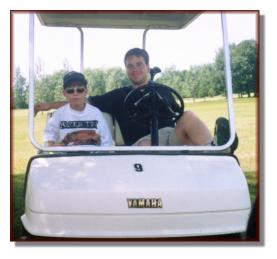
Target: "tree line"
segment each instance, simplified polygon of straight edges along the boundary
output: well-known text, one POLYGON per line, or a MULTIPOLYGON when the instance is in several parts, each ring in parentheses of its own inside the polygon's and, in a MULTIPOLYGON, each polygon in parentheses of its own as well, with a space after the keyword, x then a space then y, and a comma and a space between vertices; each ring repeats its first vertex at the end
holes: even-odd
MULTIPOLYGON (((165 69, 157 79, 156 81, 169 86, 177 90, 182 97, 187 98, 196 98, 211 97, 219 95, 225 95, 224 57, 223 49, 221 47, 217 52, 213 63, 196 66, 191 67, 189 70, 177 70, 173 67, 165 69)), ((258 92, 256 85, 257 81, 256 69, 257 69, 257 48, 255 40, 246 40, 236 44, 230 44, 231 63, 233 92, 242 98, 245 94, 250 97, 252 95, 257 96, 258 92)), ((124 86, 131 85, 124 70, 123 69, 114 67, 109 69, 85 69, 84 73, 88 81, 88 90, 90 95, 100 95, 111 90, 124 86)), ((50 75, 44 75, 42 69, 37 63, 35 77, 35 103, 58 101, 63 100, 62 89, 62 80, 65 73, 70 70, 70 66, 66 64, 63 69, 50 75)), ((14 75, 13 90, 13 109, 28 108, 28 81, 22 76, 20 68, 16 67, 14 75)))

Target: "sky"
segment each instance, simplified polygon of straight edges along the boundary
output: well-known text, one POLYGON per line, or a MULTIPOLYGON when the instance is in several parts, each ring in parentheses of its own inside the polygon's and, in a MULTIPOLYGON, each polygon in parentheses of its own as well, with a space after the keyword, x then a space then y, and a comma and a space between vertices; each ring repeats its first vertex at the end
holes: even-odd
MULTIPOLYGON (((222 46, 221 21, 219 12, 203 14, 187 27, 183 30, 172 31, 150 30, 147 34, 146 48, 150 55, 150 66, 159 66, 163 71, 167 68, 174 67, 177 69, 189 69, 191 66, 200 65, 213 62, 217 52, 222 46)), ((35 20, 35 63, 41 63, 44 74, 50 74, 57 70, 62 69, 65 62, 69 63, 70 67, 75 70, 80 70, 79 52, 80 40, 80 32, 75 28, 59 28, 42 26, 37 18, 35 20)), ((84 62, 85 68, 101 68, 120 67, 124 69, 123 58, 127 50, 134 47, 141 47, 143 30, 93 29, 84 29, 85 39, 85 45, 84 62)), ((14 16, 14 27, 13 31, 14 35, 13 49, 14 57, 14 67, 20 67, 22 73, 26 78, 28 74, 28 13, 16 13, 14 16)), ((256 12, 237 12, 227 14, 228 35, 230 43, 237 43, 247 39, 256 39, 256 12)))

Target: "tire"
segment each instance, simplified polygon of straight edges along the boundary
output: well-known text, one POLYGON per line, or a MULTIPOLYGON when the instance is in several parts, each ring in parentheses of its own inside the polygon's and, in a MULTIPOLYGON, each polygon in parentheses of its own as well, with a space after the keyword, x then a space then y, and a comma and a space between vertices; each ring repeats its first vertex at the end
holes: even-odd
POLYGON ((247 230, 247 238, 250 239, 257 239, 258 237, 259 232, 258 231, 259 226, 257 224, 259 221, 257 217, 258 217, 257 212, 257 197, 256 199, 253 206, 251 210, 251 213, 248 221, 247 230))

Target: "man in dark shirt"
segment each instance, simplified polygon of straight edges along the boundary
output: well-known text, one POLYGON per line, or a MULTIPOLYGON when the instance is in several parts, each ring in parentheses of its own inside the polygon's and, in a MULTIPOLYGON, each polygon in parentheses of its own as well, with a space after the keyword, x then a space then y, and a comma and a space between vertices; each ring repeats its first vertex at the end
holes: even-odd
MULTIPOLYGON (((150 142, 150 133, 149 118, 145 118, 145 123, 131 119, 129 115, 124 106, 124 101, 126 96, 133 90, 132 86, 116 89, 105 94, 100 96, 91 96, 88 98, 88 102, 99 108, 102 111, 111 114, 117 121, 120 127, 123 138, 126 145, 132 145, 138 141, 141 138, 147 135, 150 142)), ((175 124, 173 120, 166 118, 159 118, 158 128, 161 129, 168 127, 175 131, 175 124)), ((142 97, 144 93, 139 92, 135 94, 139 97, 135 98, 138 99, 142 97)), ((162 89, 163 85, 157 84, 154 86, 162 89)), ((165 143, 159 140, 160 144, 165 143)), ((146 110, 141 112, 149 112, 146 110)))
MULTIPOLYGON (((140 123, 130 119, 128 113, 124 107, 124 102, 125 98, 132 89, 147 85, 150 79, 149 74, 150 70, 149 65, 149 58, 148 53, 143 49, 136 48, 128 50, 124 58, 124 62, 129 80, 133 83, 131 86, 113 90, 100 96, 91 96, 87 99, 89 103, 97 107, 102 111, 110 114, 117 120, 121 130, 124 141, 126 145, 151 145, 150 129, 149 125, 140 123)), ((184 111, 176 123, 171 120, 159 118, 158 129, 159 127, 159 141, 160 145, 209 145, 212 141, 212 137, 208 129, 202 121, 191 111, 184 111)), ((54 103, 45 103, 36 105, 34 112, 58 108, 65 103, 63 102, 58 102, 54 103)), ((162 88, 164 85, 158 85, 162 88)))

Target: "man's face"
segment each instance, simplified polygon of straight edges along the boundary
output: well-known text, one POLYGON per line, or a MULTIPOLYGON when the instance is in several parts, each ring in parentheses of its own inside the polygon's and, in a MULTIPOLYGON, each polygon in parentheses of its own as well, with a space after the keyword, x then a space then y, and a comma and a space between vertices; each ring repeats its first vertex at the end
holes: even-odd
POLYGON ((130 56, 126 59, 125 63, 128 79, 133 83, 134 87, 136 87, 147 84, 147 83, 149 79, 149 65, 146 64, 143 57, 137 56, 130 56))

